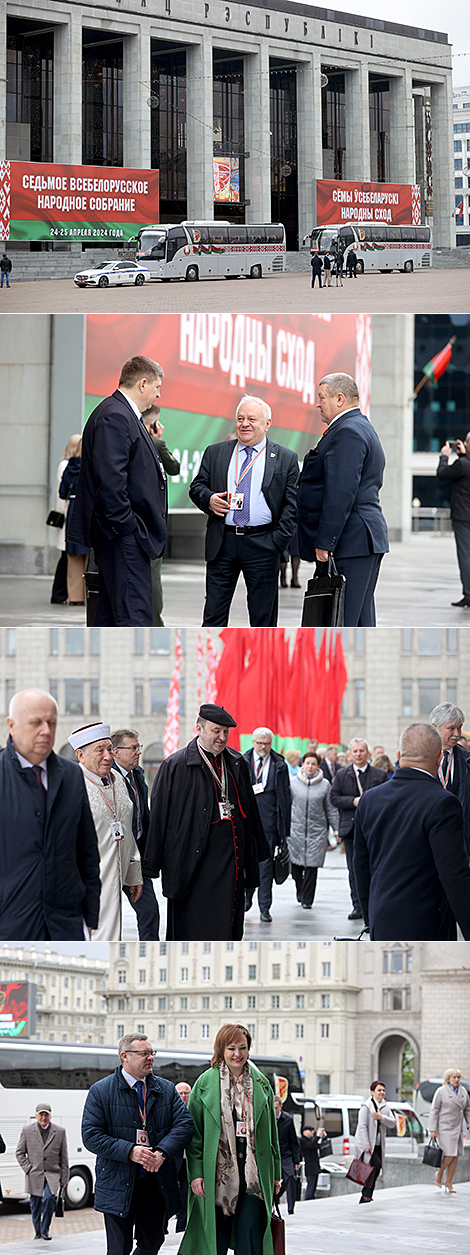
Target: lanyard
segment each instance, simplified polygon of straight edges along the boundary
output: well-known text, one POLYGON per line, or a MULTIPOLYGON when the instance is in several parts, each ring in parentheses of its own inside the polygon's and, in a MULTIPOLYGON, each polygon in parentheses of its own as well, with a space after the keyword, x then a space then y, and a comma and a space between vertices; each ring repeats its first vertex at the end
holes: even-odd
POLYGON ((231 1073, 234 1096, 234 1100, 235 1110, 237 1100, 241 1104, 242 1116, 242 1120, 245 1120, 246 1104, 246 1096, 243 1076, 239 1078, 235 1078, 231 1073), (240 1087, 240 1082, 241 1084, 241 1090, 240 1087))
POLYGON ((451 770, 452 760, 452 756, 451 751, 448 751, 449 754, 445 779, 442 769, 442 763, 439 765, 438 774, 442 784, 445 790, 447 788, 450 774, 451 770))
POLYGON ((222 754, 220 755, 221 765, 221 777, 220 779, 217 772, 213 767, 198 739, 197 743, 198 749, 204 761, 208 767, 220 790, 222 799, 222 801, 228 800, 228 793, 226 769, 222 754))
MULTIPOLYGON (((238 470, 239 444, 237 440, 235 473, 235 488, 238 490, 240 484, 245 476, 252 468, 257 459, 266 448, 267 441, 265 441, 261 448, 246 466, 239 476, 238 470)), ((245 450, 248 446, 244 446, 245 450)))
POLYGON ((111 805, 101 787, 84 771, 84 774, 89 781, 97 787, 103 798, 108 808, 111 812, 115 820, 117 817, 117 810, 116 803, 115 788, 114 781, 112 782, 113 792, 113 800, 114 806, 111 805))

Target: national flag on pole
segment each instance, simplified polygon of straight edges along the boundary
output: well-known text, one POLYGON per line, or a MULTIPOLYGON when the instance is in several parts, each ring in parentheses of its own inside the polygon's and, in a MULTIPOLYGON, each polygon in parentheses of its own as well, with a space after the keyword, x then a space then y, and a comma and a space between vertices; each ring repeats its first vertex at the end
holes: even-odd
POLYGON ((207 630, 206 643, 206 690, 205 699, 206 703, 212 704, 216 702, 217 688, 216 676, 219 663, 219 654, 214 645, 210 632, 207 630))
POLYGON ((463 200, 461 200, 456 210, 456 216, 459 217, 463 216, 463 200))
POLYGON ((180 677, 183 652, 180 631, 177 629, 175 643, 175 662, 170 687, 167 709, 167 720, 163 740, 165 758, 179 749, 180 703, 180 677))
MULTIPOLYGON (((197 704, 196 719, 202 703, 202 681, 203 653, 202 634, 198 632, 197 641, 196 661, 197 677, 197 704)), ((192 736, 196 736, 196 720, 192 736)))
POLYGON ((443 349, 438 353, 422 368, 428 382, 431 387, 437 387, 437 383, 439 379, 445 372, 452 358, 452 349, 455 338, 454 336, 443 349))

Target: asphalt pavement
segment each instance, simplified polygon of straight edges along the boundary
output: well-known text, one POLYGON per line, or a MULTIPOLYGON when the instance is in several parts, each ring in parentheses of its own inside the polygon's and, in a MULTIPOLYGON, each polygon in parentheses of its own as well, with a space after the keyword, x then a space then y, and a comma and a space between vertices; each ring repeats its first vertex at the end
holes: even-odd
MULTIPOLYGON (((430 1185, 415 1185, 386 1190, 377 1187, 373 1204, 358 1206, 359 1193, 332 1198, 323 1198, 297 1204, 294 1216, 287 1216, 285 1205, 280 1206, 286 1222, 286 1255, 378 1255, 455 1255, 463 1255, 468 1250, 470 1183, 460 1183, 454 1196, 444 1195, 430 1181, 430 1185)), ((97 1229, 81 1233, 69 1233, 67 1221, 71 1213, 66 1213, 65 1219, 53 1221, 53 1238, 49 1250, 57 1255, 104 1255, 106 1243, 101 1218, 96 1216, 97 1229)), ((13 1255, 32 1255, 34 1244, 33 1237, 2 1241, 2 1222, 0 1218, 0 1244, 3 1252, 13 1255)), ((170 1232, 162 1248, 163 1255, 177 1253, 182 1236, 170 1232)))

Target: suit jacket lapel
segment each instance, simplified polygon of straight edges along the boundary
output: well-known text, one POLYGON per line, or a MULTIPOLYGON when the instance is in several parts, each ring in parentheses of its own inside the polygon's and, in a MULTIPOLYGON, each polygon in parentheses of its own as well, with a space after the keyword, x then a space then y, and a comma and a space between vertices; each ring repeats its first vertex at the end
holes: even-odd
POLYGON ((276 465, 279 453, 279 446, 267 440, 266 451, 265 468, 262 483, 262 490, 265 494, 265 489, 270 486, 276 465))
POLYGON ((63 769, 59 759, 55 753, 51 752, 47 761, 47 770, 48 782, 46 806, 46 814, 49 815, 63 779, 63 769))
POLYGON ((146 442, 151 451, 164 480, 166 480, 166 475, 160 458, 153 442, 142 420, 138 419, 136 414, 125 395, 120 390, 116 390, 113 395, 117 400, 125 404, 137 425, 139 433, 146 442))

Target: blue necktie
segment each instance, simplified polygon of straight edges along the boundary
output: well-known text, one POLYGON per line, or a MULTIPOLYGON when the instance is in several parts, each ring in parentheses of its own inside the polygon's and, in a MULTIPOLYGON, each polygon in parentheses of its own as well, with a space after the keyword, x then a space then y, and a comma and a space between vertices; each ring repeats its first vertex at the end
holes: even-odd
POLYGON ((251 462, 254 450, 250 445, 244 449, 245 455, 245 461, 241 469, 241 474, 246 470, 239 489, 244 492, 244 499, 242 508, 234 512, 235 523, 240 526, 248 526, 250 518, 250 497, 252 473, 252 467, 251 462))
MULTIPOLYGON (((137 1079, 135 1087, 138 1094, 139 1102, 142 1112, 144 1109, 144 1083, 137 1079)), ((139 1168, 139 1174, 141 1178, 146 1174, 146 1170, 141 1164, 139 1168)))

